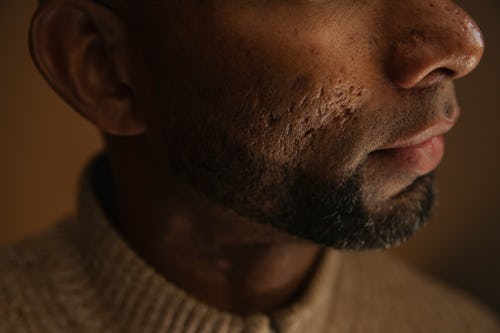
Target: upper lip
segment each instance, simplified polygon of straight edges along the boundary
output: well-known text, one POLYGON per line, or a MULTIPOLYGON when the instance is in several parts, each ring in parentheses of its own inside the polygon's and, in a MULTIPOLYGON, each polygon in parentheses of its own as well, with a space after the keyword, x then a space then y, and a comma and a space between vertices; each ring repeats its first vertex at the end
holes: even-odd
POLYGON ((437 137, 443 135, 451 130, 455 123, 454 121, 443 121, 429 126, 422 130, 419 130, 412 134, 408 136, 386 145, 377 150, 381 150, 398 149, 405 148, 421 144, 432 138, 437 137))

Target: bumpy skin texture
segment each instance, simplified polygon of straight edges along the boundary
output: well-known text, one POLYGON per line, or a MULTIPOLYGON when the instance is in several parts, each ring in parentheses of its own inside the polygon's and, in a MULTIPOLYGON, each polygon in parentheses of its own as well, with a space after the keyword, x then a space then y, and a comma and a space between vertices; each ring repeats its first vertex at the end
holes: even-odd
POLYGON ((147 263, 170 281, 205 302, 230 312, 244 314, 271 311, 287 304, 302 291, 320 255, 320 243, 339 248, 361 249, 390 246, 409 237, 423 225, 433 205, 432 173, 443 154, 442 134, 456 123, 458 111, 451 80, 467 74, 477 65, 483 50, 481 35, 474 22, 450 1, 410 0, 214 0, 130 1, 110 4, 111 10, 86 0, 51 0, 37 12, 32 29, 32 49, 39 68, 58 92, 105 133, 110 172, 96 183, 104 185, 105 209, 124 238, 147 263))
POLYGON ((482 40, 478 28, 469 16, 449 1, 257 1, 215 0, 147 3, 138 17, 147 17, 139 32, 149 64, 146 69, 154 91, 138 95, 138 105, 143 105, 150 136, 166 169, 181 177, 208 197, 241 213, 291 230, 293 223, 313 223, 336 213, 338 198, 348 198, 353 204, 346 207, 348 215, 356 210, 355 217, 375 217, 363 225, 380 224, 383 219, 402 220, 404 232, 393 239, 381 239, 371 246, 382 246, 408 236, 418 229, 430 211, 432 194, 429 177, 399 167, 376 152, 379 148, 440 122, 454 123, 459 115, 451 79, 465 75, 475 67, 482 53, 482 40), (318 206, 306 206, 304 200, 315 196, 318 206), (351 188, 350 193, 338 191, 344 187, 351 188))
MULTIPOLYGON (((408 238, 424 223, 432 207, 433 191, 429 173, 438 158, 419 169, 419 156, 406 155, 397 159, 381 152, 382 148, 438 125, 451 127, 457 120, 458 112, 452 81, 470 72, 477 64, 483 52, 483 42, 479 29, 466 13, 448 0, 404 1, 249 0, 245 1, 215 0, 104 2, 114 11, 111 15, 84 1, 65 0, 67 7, 80 13, 79 20, 89 21, 89 27, 70 20, 85 51, 73 49, 75 57, 63 56, 68 64, 62 66, 56 43, 49 45, 53 52, 47 76, 55 68, 52 83, 80 112, 113 135, 146 135, 153 157, 162 167, 154 182, 165 183, 162 191, 168 194, 173 178, 218 205, 236 211, 239 215, 270 223, 296 235, 329 245, 358 248, 386 246, 408 238), (118 15, 126 24, 112 23, 118 15), (90 47, 86 44, 88 36, 95 38, 90 47), (113 34, 126 26, 129 32, 113 34), (146 123, 137 126, 136 116, 146 123), (127 46, 129 53, 116 50, 127 46)), ((69 33, 64 41, 70 46, 77 44, 69 33)))

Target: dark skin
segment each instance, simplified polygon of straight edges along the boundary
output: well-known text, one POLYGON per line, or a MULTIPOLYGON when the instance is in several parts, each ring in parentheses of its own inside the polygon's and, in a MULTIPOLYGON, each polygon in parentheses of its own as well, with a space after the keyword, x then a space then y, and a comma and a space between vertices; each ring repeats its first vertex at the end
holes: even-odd
MULTIPOLYGON (((227 0, 108 3, 111 9, 86 0, 48 0, 36 13, 31 32, 32 53, 40 70, 57 92, 104 133, 112 172, 115 225, 129 243, 151 265, 166 278, 208 304, 239 314, 274 310, 292 302, 299 295, 320 257, 321 245, 301 239, 286 225, 282 226, 274 217, 287 215, 287 202, 302 202, 291 195, 292 174, 306 175, 335 191, 335 186, 357 172, 361 205, 372 215, 390 214, 396 209, 418 207, 422 189, 411 184, 434 169, 442 156, 440 136, 454 125, 459 115, 452 82, 474 70, 484 50, 480 31, 470 17, 450 1, 340 1, 244 1, 227 0), (405 149, 427 135, 427 149, 405 149)), ((312 183, 304 185, 304 191, 317 192, 312 183)))
POLYGON ((318 245, 302 240, 293 238, 270 227, 261 225, 250 219, 239 216, 231 210, 219 205, 215 205, 174 179, 170 179, 165 185, 172 190, 167 195, 158 193, 153 163, 143 163, 150 158, 138 159, 131 152, 142 155, 147 148, 147 143, 135 140, 126 142, 115 142, 127 139, 108 138, 108 144, 117 148, 110 154, 112 170, 115 182, 115 200, 118 228, 136 251, 166 277, 205 302, 234 313, 247 314, 262 311, 270 311, 286 304, 297 294, 315 263, 320 250, 318 245), (127 168, 118 166, 126 162, 127 168))

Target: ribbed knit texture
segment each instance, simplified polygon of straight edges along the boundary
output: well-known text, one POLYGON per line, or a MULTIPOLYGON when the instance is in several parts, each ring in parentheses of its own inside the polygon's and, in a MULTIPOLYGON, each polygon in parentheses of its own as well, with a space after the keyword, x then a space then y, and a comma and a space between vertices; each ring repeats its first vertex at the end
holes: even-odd
POLYGON ((455 333, 463 332, 480 333, 499 333, 500 329, 496 318, 473 300, 424 276, 396 260, 377 252, 358 254, 343 254, 330 250, 326 251, 306 290, 296 302, 283 309, 267 314, 262 313, 244 317, 229 314, 203 303, 175 286, 149 266, 134 252, 111 226, 99 204, 88 170, 82 182, 79 213, 76 218, 65 220, 39 237, 0 251, 0 332, 98 332, 245 333, 267 333, 275 331, 286 333, 424 332, 455 333))

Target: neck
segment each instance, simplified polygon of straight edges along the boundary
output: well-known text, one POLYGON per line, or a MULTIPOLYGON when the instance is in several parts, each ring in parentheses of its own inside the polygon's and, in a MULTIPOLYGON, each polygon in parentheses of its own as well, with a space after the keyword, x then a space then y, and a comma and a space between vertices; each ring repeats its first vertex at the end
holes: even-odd
POLYGON ((301 291, 317 261, 320 250, 315 244, 293 238, 273 228, 240 216, 233 211, 210 201, 180 182, 162 175, 160 181, 143 139, 108 139, 110 162, 113 178, 113 213, 116 227, 139 255, 170 281, 206 303, 232 313, 245 314, 270 311, 281 307, 292 301, 301 291))

